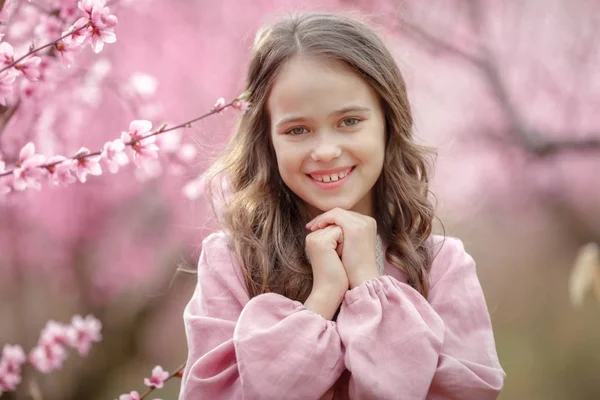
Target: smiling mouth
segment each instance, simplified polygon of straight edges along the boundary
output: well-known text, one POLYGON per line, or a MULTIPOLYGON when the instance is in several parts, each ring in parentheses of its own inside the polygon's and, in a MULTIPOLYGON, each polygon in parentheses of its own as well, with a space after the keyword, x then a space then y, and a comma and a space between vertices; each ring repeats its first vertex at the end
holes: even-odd
POLYGON ((354 166, 342 171, 336 173, 328 174, 307 174, 308 177, 317 182, 321 183, 326 184, 330 183, 331 184, 344 180, 355 168, 354 166))

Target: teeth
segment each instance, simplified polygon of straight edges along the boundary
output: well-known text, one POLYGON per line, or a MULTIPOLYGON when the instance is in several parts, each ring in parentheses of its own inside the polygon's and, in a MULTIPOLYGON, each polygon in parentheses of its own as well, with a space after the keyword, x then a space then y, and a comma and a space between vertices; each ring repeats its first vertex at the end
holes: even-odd
POLYGON ((344 178, 350 172, 350 168, 349 170, 337 173, 335 173, 328 175, 311 175, 313 179, 317 180, 318 181, 327 183, 331 182, 335 182, 339 180, 344 178))

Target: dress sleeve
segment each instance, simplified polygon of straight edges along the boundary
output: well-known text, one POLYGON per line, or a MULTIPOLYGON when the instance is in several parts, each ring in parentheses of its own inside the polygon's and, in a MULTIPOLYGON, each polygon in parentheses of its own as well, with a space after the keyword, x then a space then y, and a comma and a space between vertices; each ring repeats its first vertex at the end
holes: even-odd
POLYGON ((188 358, 181 382, 180 400, 195 399, 300 399, 319 398, 333 386, 344 370, 342 346, 335 322, 329 321, 309 310, 301 303, 273 293, 262 294, 249 300, 239 274, 235 268, 234 257, 227 247, 227 236, 222 233, 210 235, 204 242, 198 269, 198 285, 184 312, 184 322, 188 346, 188 358))
POLYGON ((474 260, 465 252, 461 241, 447 237, 431 268, 431 288, 428 300, 411 287, 390 276, 383 276, 366 282, 347 292, 337 321, 339 334, 345 347, 345 365, 351 374, 349 392, 352 399, 374 398, 381 399, 446 399, 477 400, 496 399, 503 385, 505 374, 498 361, 490 318, 483 293, 476 273, 474 260))

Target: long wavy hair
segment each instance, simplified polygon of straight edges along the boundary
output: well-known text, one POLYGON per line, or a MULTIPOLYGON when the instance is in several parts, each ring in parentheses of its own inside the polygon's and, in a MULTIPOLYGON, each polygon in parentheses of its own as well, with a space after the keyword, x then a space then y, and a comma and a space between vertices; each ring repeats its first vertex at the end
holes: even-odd
POLYGON ((238 257, 248 293, 252 297, 267 292, 274 292, 302 302, 309 296, 312 286, 312 270, 305 253, 306 224, 308 216, 305 204, 283 183, 278 170, 270 133, 270 120, 266 104, 272 86, 282 66, 293 56, 304 55, 327 57, 347 65, 375 89, 380 99, 386 120, 386 135, 385 160, 382 172, 374 187, 374 214, 381 237, 388 246, 385 254, 387 261, 405 273, 409 284, 426 298, 429 290, 428 272, 432 258, 427 243, 432 231, 433 207, 429 200, 427 161, 430 150, 413 142, 412 117, 403 77, 392 55, 378 35, 362 22, 344 15, 323 13, 307 13, 287 17, 261 29, 256 35, 251 55, 245 89, 245 99, 251 103, 251 109, 240 117, 236 131, 224 152, 208 170, 205 176, 208 199, 214 200, 214 179, 224 179, 228 186, 227 200, 215 210, 223 228, 229 235, 231 248, 238 257))

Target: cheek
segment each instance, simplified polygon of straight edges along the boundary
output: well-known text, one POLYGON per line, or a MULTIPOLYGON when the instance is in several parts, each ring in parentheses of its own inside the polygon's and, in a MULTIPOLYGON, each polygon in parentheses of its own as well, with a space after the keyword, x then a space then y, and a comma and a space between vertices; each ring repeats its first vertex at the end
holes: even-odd
POLYGON ((280 174, 284 177, 288 176, 300 170, 301 163, 301 159, 299 156, 298 151, 294 151, 293 146, 283 145, 279 144, 274 146, 277 162, 278 167, 280 174))
POLYGON ((374 165, 382 164, 385 154, 385 143, 377 138, 370 138, 361 143, 355 148, 360 157, 363 162, 374 165))

